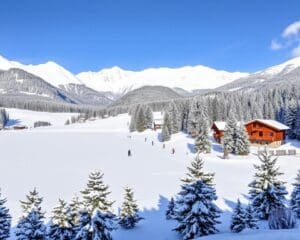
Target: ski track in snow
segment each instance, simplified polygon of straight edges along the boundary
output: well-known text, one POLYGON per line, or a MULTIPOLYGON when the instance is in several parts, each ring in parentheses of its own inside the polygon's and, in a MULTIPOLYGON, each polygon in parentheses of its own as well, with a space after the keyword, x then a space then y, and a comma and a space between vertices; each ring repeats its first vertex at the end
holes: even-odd
MULTIPOLYGON (((34 121, 45 119, 51 122, 54 126, 20 131, 0 131, 0 142, 2 149, 0 183, 3 195, 8 199, 7 205, 10 209, 15 224, 21 213, 19 200, 23 200, 26 194, 35 187, 44 198, 43 206, 48 218, 59 197, 69 201, 75 193, 80 196, 80 191, 84 188, 90 172, 97 169, 103 171, 105 183, 110 186, 111 193, 110 198, 117 201, 114 205, 116 214, 123 199, 124 186, 129 186, 133 188, 141 210, 141 214, 145 219, 133 230, 117 230, 113 234, 115 240, 132 240, 149 239, 162 240, 181 239, 173 230, 175 222, 165 220, 165 211, 168 203, 168 199, 180 190, 180 178, 185 176, 186 168, 194 156, 190 151, 194 140, 182 133, 173 135, 171 140, 166 143, 166 149, 162 149, 162 143, 158 141, 158 132, 148 130, 143 133, 128 133, 129 116, 125 114, 116 117, 66 126, 62 125, 73 114, 59 113, 44 113, 12 109, 8 109, 11 120, 19 119, 18 123, 32 126, 34 121), (132 157, 126 156, 129 148, 132 152, 132 157), (170 154, 173 146, 176 151, 174 155, 170 154), (154 146, 150 145, 153 139, 154 146)), ((230 234, 229 225, 232 210, 238 197, 243 204, 247 203, 248 185, 253 178, 254 171, 253 164, 259 162, 256 155, 257 148, 253 147, 249 156, 232 156, 227 160, 222 159, 222 153, 219 144, 213 143, 213 150, 211 154, 204 155, 206 171, 215 172, 215 181, 218 198, 217 204, 223 211, 221 218, 222 224, 218 226, 220 233, 202 238, 211 240, 226 239, 257 239, 288 240, 299 239, 300 229, 280 231, 268 230, 265 222, 261 224, 261 230, 246 231, 240 234, 230 234)), ((283 174, 282 179, 287 182, 287 188, 290 193, 297 170, 300 166, 300 142, 290 142, 280 148, 297 148, 298 156, 280 157, 278 163, 283 174)))

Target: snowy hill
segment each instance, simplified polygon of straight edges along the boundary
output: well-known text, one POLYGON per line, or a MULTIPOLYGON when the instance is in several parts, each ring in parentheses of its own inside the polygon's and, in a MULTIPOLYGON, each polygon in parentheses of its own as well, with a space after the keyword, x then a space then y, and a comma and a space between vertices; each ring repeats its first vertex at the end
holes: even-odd
POLYGON ((37 65, 25 65, 15 61, 10 61, 6 59, 2 56, 0 54, 0 70, 7 70, 11 68, 18 68, 24 70, 37 76, 43 79, 52 85, 56 87, 59 87, 60 85, 64 85, 72 83, 75 84, 82 84, 80 80, 77 78, 70 72, 61 66, 54 62, 50 61, 46 63, 37 65))
MULTIPOLYGON (((66 114, 52 114, 11 109, 7 109, 11 118, 30 125, 37 120, 46 120, 51 122, 54 126, 20 131, 0 131, 1 136, 0 141, 2 148, 2 158, 10 161, 2 161, 0 178, 2 193, 8 200, 7 204, 13 217, 13 224, 17 221, 21 213, 19 200, 23 200, 27 192, 35 187, 44 198, 42 206, 49 218, 52 209, 57 203, 59 197, 69 201, 76 194, 80 195, 79 191, 83 189, 87 181, 88 174, 96 169, 103 171, 105 183, 109 185, 111 193, 110 198, 116 201, 114 207, 115 213, 123 200, 124 187, 128 185, 133 188, 141 210, 141 216, 145 218, 134 230, 124 230, 120 228, 113 233, 113 240, 177 240, 181 239, 173 230, 176 222, 165 220, 165 212, 169 198, 179 191, 181 183, 179 179, 185 176, 186 168, 195 155, 189 152, 194 140, 182 133, 175 134, 163 149, 161 142, 157 141, 160 131, 148 131, 141 133, 128 133, 128 126, 129 116, 125 114, 110 118, 64 126, 63 121, 71 116, 66 114), (126 153, 129 148, 132 152, 132 157, 128 158, 126 153), (174 155, 170 154, 173 146, 176 150, 174 155), (150 145, 153 139, 154 146, 150 145)), ((203 155, 205 171, 215 172, 215 185, 218 197, 217 204, 223 211, 221 218, 222 223, 216 227, 221 231, 217 234, 200 238, 213 240, 226 239, 242 240, 246 239, 299 240, 300 228, 289 230, 269 230, 265 222, 260 222, 260 230, 248 230, 239 234, 230 234, 229 227, 231 212, 238 197, 243 203, 247 203, 248 185, 253 178, 254 170, 253 165, 258 163, 256 147, 252 147, 250 156, 232 156, 225 161, 222 157, 223 153, 219 144, 213 143, 212 153, 203 155)), ((298 156, 281 156, 277 162, 284 175, 279 178, 286 182, 287 189, 290 193, 299 165, 299 141, 288 143, 280 148, 297 149, 298 156)))
POLYGON ((139 71, 132 71, 124 70, 118 67, 114 67, 109 69, 104 69, 98 72, 82 72, 76 76, 85 84, 93 89, 105 91, 111 91, 115 93, 124 94, 131 90, 147 85, 157 86, 159 85, 171 88, 181 88, 188 91, 199 89, 215 88, 230 82, 241 77, 249 75, 246 73, 235 72, 233 73, 217 70, 207 67, 199 65, 200 66, 189 66, 178 68, 152 68, 139 71))
POLYGON ((284 87, 288 86, 290 84, 295 84, 300 85, 300 57, 297 57, 281 64, 262 70, 236 80, 217 88, 217 90, 222 90, 233 91, 247 89, 258 89, 264 87, 271 87, 280 84, 284 87))
POLYGON ((159 102, 169 101, 173 99, 176 99, 184 97, 182 96, 170 88, 159 86, 143 86, 143 87, 133 90, 127 93, 119 99, 114 102, 113 106, 127 106, 138 103, 159 102))

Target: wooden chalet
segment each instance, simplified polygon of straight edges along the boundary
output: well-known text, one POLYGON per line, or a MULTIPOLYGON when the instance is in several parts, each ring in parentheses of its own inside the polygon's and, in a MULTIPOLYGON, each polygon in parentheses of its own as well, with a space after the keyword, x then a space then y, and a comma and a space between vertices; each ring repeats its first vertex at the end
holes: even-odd
MULTIPOLYGON (((255 119, 244 124, 248 134, 250 142, 254 144, 267 144, 275 147, 279 146, 285 142, 286 135, 286 131, 289 127, 281 123, 274 120, 264 119, 255 119)), ((213 136, 216 141, 220 143, 225 130, 226 122, 218 121, 213 123, 212 128, 213 132, 213 136)))
POLYGON ((161 129, 163 124, 163 119, 154 119, 153 124, 153 130, 161 129))
POLYGON ((247 130, 249 137, 250 142, 255 144, 266 144, 275 146, 279 146, 285 142, 286 134, 286 130, 290 129, 289 128, 289 127, 281 123, 274 120, 259 119, 255 119, 246 123, 245 126, 247 130))
POLYGON ((213 134, 214 139, 219 143, 221 142, 221 139, 224 134, 224 130, 226 125, 226 122, 221 121, 217 121, 215 122, 214 122, 212 126, 213 134))

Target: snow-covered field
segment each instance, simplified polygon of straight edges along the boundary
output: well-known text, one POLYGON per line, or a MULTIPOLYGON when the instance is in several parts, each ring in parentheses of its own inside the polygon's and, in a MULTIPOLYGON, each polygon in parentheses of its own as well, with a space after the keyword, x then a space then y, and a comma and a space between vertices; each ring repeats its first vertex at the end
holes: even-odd
MULTIPOLYGON (((174 228, 175 222, 165 220, 164 214, 168 199, 179 191, 181 183, 179 179, 185 175, 186 167, 195 156, 191 152, 193 140, 183 133, 175 134, 164 149, 158 139, 159 132, 149 131, 130 134, 128 130, 129 117, 125 114, 117 117, 64 126, 64 123, 72 114, 48 113, 43 113, 12 109, 8 109, 12 124, 24 124, 32 126, 34 121, 41 120, 48 120, 54 125, 50 127, 22 130, 0 131, 1 159, 0 185, 3 194, 8 200, 7 204, 13 216, 14 224, 18 219, 21 211, 19 201, 24 198, 26 193, 35 187, 44 198, 43 207, 48 216, 59 197, 69 201, 75 193, 80 196, 79 191, 84 188, 89 173, 96 169, 104 172, 104 180, 110 187, 112 200, 116 200, 115 207, 116 214, 122 200, 124 187, 129 186, 133 188, 142 212, 141 214, 145 219, 133 230, 118 230, 113 233, 114 239, 121 240, 136 240, 145 239, 166 240, 181 239, 178 235, 170 229, 174 228), (132 152, 132 157, 126 156, 129 148, 132 152), (175 154, 170 153, 174 146, 175 154), (150 142, 154 140, 154 147, 150 142)), ((252 179, 254 173, 253 164, 258 162, 256 154, 257 148, 253 147, 249 156, 243 157, 232 156, 227 160, 223 160, 220 146, 214 143, 212 153, 203 156, 206 170, 215 173, 215 181, 218 198, 217 204, 224 211, 221 218, 222 224, 218 227, 220 233, 202 239, 257 239, 288 240, 299 239, 300 229, 282 231, 268 230, 265 223, 261 223, 262 229, 254 231, 246 231, 240 234, 229 234, 229 224, 231 212, 238 197, 243 203, 247 203, 248 184, 252 179)), ((280 157, 278 163, 283 173, 282 179, 287 182, 287 188, 291 192, 291 185, 300 166, 300 150, 298 142, 290 142, 281 148, 297 148, 298 156, 280 157)))

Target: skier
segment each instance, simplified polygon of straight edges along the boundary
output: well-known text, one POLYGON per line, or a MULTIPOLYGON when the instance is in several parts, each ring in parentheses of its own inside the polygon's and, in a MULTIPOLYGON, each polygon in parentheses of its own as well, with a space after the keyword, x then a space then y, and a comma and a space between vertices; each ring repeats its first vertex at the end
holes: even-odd
POLYGON ((145 137, 145 143, 147 141, 147 137, 145 137))
POLYGON ((131 150, 129 148, 128 153, 128 157, 132 156, 131 155, 131 150))
POLYGON ((163 144, 163 149, 165 149, 165 144, 163 144))
POLYGON ((154 146, 154 141, 152 141, 152 146, 154 146))
POLYGON ((172 148, 172 154, 175 154, 175 148, 172 148))

